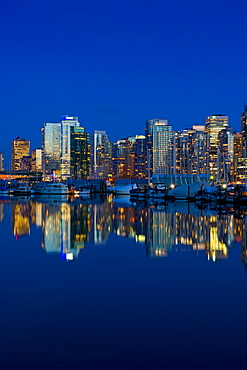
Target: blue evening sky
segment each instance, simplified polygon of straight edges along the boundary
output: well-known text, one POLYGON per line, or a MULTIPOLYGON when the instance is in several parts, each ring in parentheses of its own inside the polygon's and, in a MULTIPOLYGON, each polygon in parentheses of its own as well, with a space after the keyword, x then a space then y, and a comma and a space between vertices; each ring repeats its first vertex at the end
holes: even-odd
POLYGON ((31 140, 31 149, 41 146, 41 127, 44 122, 59 121, 62 114, 78 116, 82 126, 91 134, 94 129, 106 130, 111 142, 127 136, 144 133, 145 120, 153 118, 168 119, 174 130, 186 128, 195 123, 204 124, 206 116, 217 113, 229 115, 229 123, 235 130, 240 131, 240 114, 247 96, 247 71, 246 24, 247 4, 245 0, 109 0, 67 0, 63 1, 53 0, 1 1, 0 12, 1 56, 0 60, 1 74, 1 111, 2 133, 0 141, 0 149, 7 159, 6 168, 10 158, 11 140, 18 136, 31 140))

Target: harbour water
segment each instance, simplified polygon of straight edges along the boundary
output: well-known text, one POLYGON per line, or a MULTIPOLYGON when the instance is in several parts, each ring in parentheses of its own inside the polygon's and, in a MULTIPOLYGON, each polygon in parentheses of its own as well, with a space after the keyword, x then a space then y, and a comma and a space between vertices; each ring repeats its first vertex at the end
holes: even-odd
POLYGON ((0 225, 1 247, 0 271, 1 281, 0 291, 1 301, 0 310, 1 368, 6 369, 223 369, 244 369, 246 360, 247 304, 247 248, 246 244, 247 212, 243 210, 222 210, 199 209, 185 202, 154 206, 134 206, 127 199, 88 199, 84 201, 53 198, 38 199, 20 198, 2 199, 0 206, 0 225))

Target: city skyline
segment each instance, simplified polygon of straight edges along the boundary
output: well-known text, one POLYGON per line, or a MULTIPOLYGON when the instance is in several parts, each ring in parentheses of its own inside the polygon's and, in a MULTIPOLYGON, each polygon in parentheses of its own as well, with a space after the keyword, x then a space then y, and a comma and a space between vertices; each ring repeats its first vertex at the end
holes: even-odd
MULTIPOLYGON (((47 125, 60 125, 63 121, 63 117, 69 117, 74 118, 70 115, 64 115, 64 114, 60 116, 60 123, 59 120, 53 122, 49 121, 43 123, 40 129, 41 134, 40 143, 36 148, 28 137, 24 139, 30 142, 30 150, 34 150, 38 149, 42 147, 42 142, 43 128, 47 125)), ((198 124, 192 124, 187 127, 182 127, 176 131, 170 123, 168 119, 156 118, 158 117, 146 120, 146 122, 155 120, 162 121, 166 121, 171 128, 172 132, 178 132, 182 130, 187 130, 198 124)), ((4 159, 4 163, 5 170, 10 170, 12 164, 11 161, 11 143, 10 146, 9 151, 6 153, 3 152, 4 159)), ((105 132, 110 138, 111 133, 101 130, 100 131, 96 129, 92 128, 93 132, 88 132, 86 127, 80 123, 81 127, 89 136, 93 137, 95 132, 105 132)), ((219 115, 220 116, 227 116, 219 113, 217 114, 212 114, 205 117, 204 123, 199 124, 200 127, 205 126, 208 118, 219 115)), ((229 127, 232 127, 233 132, 241 133, 241 117, 243 112, 240 112, 240 118, 239 129, 234 129, 229 123, 229 127)), ((120 138, 119 136, 115 141, 108 140, 112 143, 131 137, 126 131, 126 135, 120 138)), ((20 137, 18 135, 10 141, 12 142, 20 137)), ((142 135, 142 133, 138 133, 134 132, 133 137, 137 135, 142 135)), ((143 126, 143 135, 145 135, 145 123, 143 126)), ((242 111, 244 111, 246 106, 244 101, 244 106, 242 111)), ((74 117, 77 118, 79 117, 74 117)))
POLYGON ((79 117, 82 126, 90 133, 94 130, 105 130, 112 142, 128 135, 143 134, 144 121, 157 117, 167 119, 175 131, 196 124, 204 124, 206 116, 221 113, 229 116, 229 125, 235 130, 240 131, 240 114, 247 96, 246 87, 246 51, 244 47, 246 38, 245 19, 247 4, 241 0, 237 2, 219 0, 203 2, 192 0, 188 2, 155 0, 151 2, 129 1, 121 2, 95 0, 88 2, 64 1, 62 5, 59 1, 36 3, 29 2, 21 3, 15 1, 3 4, 1 28, 3 37, 1 65, 2 79, 0 88, 2 107, 1 111, 4 133, 0 142, 0 147, 6 158, 6 163, 10 162, 10 145, 15 136, 21 136, 31 141, 33 149, 39 147, 41 140, 40 128, 44 122, 57 121, 61 114, 69 114, 79 117))

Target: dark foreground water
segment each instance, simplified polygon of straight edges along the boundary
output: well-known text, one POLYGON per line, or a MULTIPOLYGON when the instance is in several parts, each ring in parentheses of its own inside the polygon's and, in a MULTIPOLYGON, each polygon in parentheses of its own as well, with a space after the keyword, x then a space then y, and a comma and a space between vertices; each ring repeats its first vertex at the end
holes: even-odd
POLYGON ((11 199, 0 203, 0 228, 1 248, 0 271, 0 369, 217 369, 246 369, 247 325, 246 218, 245 212, 201 210, 183 203, 156 207, 135 207, 121 200, 87 202, 50 200, 31 200, 11 199))

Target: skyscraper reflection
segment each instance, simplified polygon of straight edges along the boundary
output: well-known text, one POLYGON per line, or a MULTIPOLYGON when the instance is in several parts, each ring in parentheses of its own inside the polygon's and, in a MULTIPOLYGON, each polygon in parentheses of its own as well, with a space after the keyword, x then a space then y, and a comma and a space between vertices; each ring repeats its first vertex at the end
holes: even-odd
POLYGON ((3 202, 1 203, 0 204, 0 222, 2 222, 4 218, 4 207, 5 203, 3 202))
MULTIPOLYGON (((47 202, 36 200, 11 202, 12 216, 12 233, 16 236, 30 234, 32 225, 42 228, 42 248, 49 254, 57 254, 66 260, 72 260, 78 257, 81 250, 85 248, 86 243, 90 242, 96 245, 107 244, 109 235, 113 233, 120 237, 131 238, 138 243, 145 243, 146 255, 152 257, 163 257, 174 251, 182 250, 187 251, 204 252, 208 260, 228 259, 230 249, 234 242, 241 242, 242 247, 241 256, 243 262, 247 265, 246 236, 247 226, 245 217, 236 217, 232 214, 213 213, 213 211, 198 210, 192 205, 183 209, 182 205, 170 204, 163 209, 148 207, 137 207, 114 202, 110 197, 100 203, 88 204, 73 201, 47 202)), ((0 216, 2 221, 4 213, 4 205, 0 204, 0 216)))
POLYGON ((31 207, 29 202, 24 202, 26 203, 22 203, 12 204, 12 231, 14 235, 18 237, 18 236, 28 234, 30 233, 30 223, 31 207))
POLYGON ((43 224, 43 247, 47 253, 60 253, 63 259, 68 260, 72 260, 78 257, 80 250, 84 248, 86 240, 88 242, 88 234, 90 227, 90 207, 81 204, 71 205, 69 203, 53 204, 46 203, 43 204, 45 217, 43 224))

